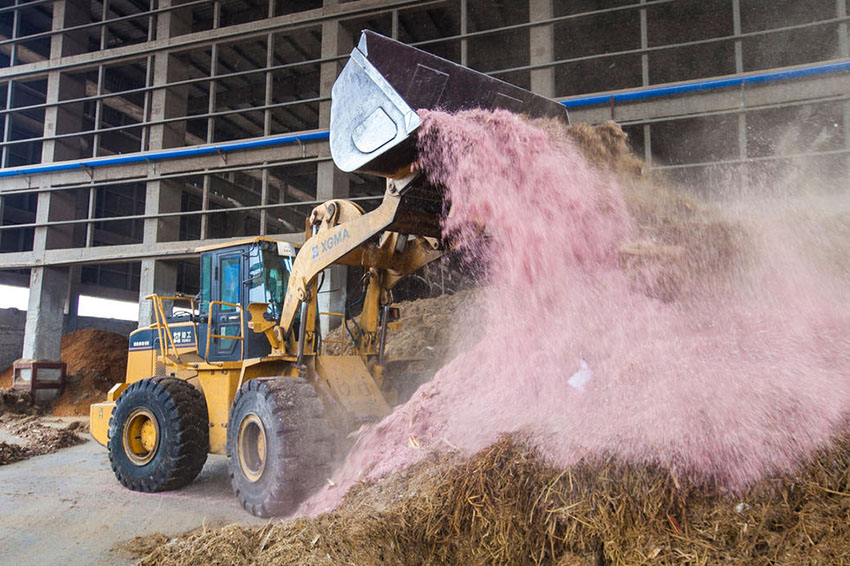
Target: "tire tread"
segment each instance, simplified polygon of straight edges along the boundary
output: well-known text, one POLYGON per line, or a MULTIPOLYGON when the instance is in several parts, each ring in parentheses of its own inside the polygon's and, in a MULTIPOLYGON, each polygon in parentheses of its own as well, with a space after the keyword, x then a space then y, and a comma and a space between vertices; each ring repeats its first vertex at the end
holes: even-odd
POLYGON ((154 377, 137 381, 130 385, 119 398, 110 421, 109 457, 113 471, 121 484, 134 491, 157 492, 178 489, 190 483, 200 472, 206 461, 209 448, 209 433, 206 403, 202 393, 186 381, 170 377, 154 377), (165 416, 165 422, 159 423, 160 429, 168 428, 170 435, 161 435, 173 439, 169 446, 160 446, 161 454, 155 455, 155 460, 162 458, 146 477, 137 477, 128 463, 114 452, 124 449, 120 445, 122 440, 120 432, 121 424, 116 422, 114 415, 120 412, 122 401, 130 398, 132 393, 138 391, 148 394, 151 400, 159 404, 165 416))
POLYGON ((334 435, 324 415, 324 407, 312 384, 302 379, 289 377, 255 379, 248 382, 238 391, 231 408, 228 432, 228 469, 233 490, 243 507, 252 514, 264 517, 290 514, 306 496, 324 483, 330 468, 334 435), (239 468, 236 443, 239 414, 243 396, 255 394, 268 404, 269 411, 278 421, 273 429, 274 436, 283 440, 286 449, 277 452, 278 457, 271 467, 276 473, 268 488, 260 495, 253 494, 240 487, 243 480, 239 468))

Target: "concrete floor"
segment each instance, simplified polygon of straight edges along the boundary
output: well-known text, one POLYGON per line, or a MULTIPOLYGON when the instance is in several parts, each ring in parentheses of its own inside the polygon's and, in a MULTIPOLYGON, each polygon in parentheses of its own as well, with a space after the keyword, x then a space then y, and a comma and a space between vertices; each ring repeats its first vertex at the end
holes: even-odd
POLYGON ((124 489, 113 476, 105 448, 91 441, 55 453, 0 467, 0 565, 23 565, 27 564, 77 566, 133 564, 128 557, 110 551, 116 544, 134 537, 159 531, 169 534, 178 534, 210 522, 235 522, 261 525, 264 521, 253 517, 243 510, 232 494, 226 472, 226 459, 221 456, 210 456, 202 472, 194 482, 182 490, 157 494, 141 494, 124 489))

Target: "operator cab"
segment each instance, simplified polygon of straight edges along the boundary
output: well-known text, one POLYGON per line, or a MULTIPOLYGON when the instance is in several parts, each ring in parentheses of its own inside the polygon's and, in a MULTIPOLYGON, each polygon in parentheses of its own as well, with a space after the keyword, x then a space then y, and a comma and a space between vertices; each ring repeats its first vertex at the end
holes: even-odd
POLYGON ((198 298, 198 354, 211 362, 222 361, 232 361, 266 356, 272 351, 266 335, 254 332, 248 328, 249 319, 248 305, 252 303, 268 303, 264 316, 267 320, 275 321, 279 319, 292 267, 292 262, 297 251, 293 243, 258 236, 249 240, 220 246, 201 248, 200 271, 200 292, 198 298))

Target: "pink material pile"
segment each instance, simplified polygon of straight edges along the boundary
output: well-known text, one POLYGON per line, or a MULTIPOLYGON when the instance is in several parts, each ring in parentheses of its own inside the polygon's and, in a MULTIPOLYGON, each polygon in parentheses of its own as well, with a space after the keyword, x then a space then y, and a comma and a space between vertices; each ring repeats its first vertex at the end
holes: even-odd
POLYGON ((615 455, 629 462, 661 464, 687 480, 736 490, 771 474, 790 471, 846 425, 850 409, 850 304, 846 299, 846 282, 824 276, 811 266, 783 222, 748 218, 755 250, 733 276, 703 283, 685 300, 666 303, 642 294, 618 261, 618 251, 636 232, 615 177, 588 164, 566 137, 555 139, 518 116, 505 112, 468 111, 455 115, 425 111, 419 135, 420 167, 433 183, 445 186, 452 208, 444 227, 469 255, 485 265, 483 336, 475 345, 446 365, 404 405, 363 433, 331 486, 314 496, 301 510, 310 514, 332 509, 354 482, 378 478, 416 462, 430 452, 455 448, 469 455, 494 442, 502 432, 524 432, 551 462, 566 467, 581 459, 615 455))

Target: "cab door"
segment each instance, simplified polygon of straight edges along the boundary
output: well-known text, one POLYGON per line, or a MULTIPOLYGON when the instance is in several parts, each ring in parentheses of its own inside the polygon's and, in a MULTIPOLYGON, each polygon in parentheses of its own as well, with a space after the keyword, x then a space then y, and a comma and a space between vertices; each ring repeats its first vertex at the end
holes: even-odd
MULTIPOLYGON (((237 305, 242 305, 242 292, 244 276, 243 261, 243 249, 223 252, 213 257, 215 276, 213 277, 211 293, 212 300, 237 305)), ((209 309, 209 326, 211 335, 217 335, 239 337, 243 336, 243 330, 240 325, 242 317, 238 308, 226 305, 211 303, 209 309)), ((207 360, 212 361, 233 361, 241 359, 242 341, 237 339, 219 338, 210 338, 210 345, 207 360)))

